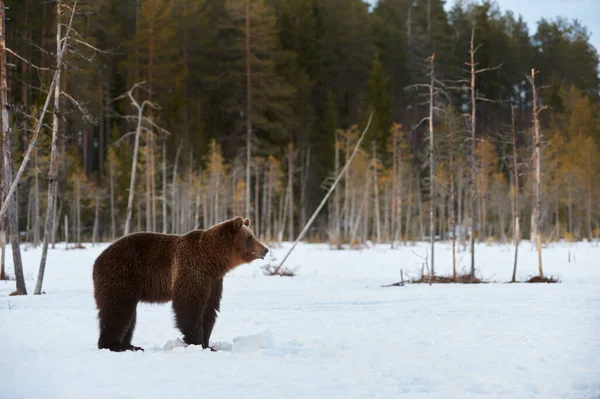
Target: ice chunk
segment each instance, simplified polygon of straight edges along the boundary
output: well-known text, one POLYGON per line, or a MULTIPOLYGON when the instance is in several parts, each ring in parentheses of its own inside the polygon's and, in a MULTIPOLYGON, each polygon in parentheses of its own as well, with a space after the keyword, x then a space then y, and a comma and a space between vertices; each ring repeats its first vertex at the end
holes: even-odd
POLYGON ((229 342, 225 341, 218 341, 220 342, 215 342, 211 347, 213 350, 218 351, 227 351, 231 352, 233 347, 233 344, 229 342))
POLYGON ((183 347, 187 347, 187 344, 180 339, 181 338, 177 338, 173 340, 170 340, 164 345, 163 350, 170 350, 176 348, 183 347))

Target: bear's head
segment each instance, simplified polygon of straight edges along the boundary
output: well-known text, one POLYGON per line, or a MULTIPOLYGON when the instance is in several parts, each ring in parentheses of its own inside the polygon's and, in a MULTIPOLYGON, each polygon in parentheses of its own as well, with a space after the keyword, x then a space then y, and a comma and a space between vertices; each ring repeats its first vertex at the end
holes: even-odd
POLYGON ((209 234, 211 245, 217 246, 222 250, 218 251, 225 257, 226 266, 228 271, 242 264, 251 262, 257 259, 264 259, 269 250, 257 240, 250 226, 250 219, 244 218, 238 216, 215 225, 206 230, 204 235, 209 234))

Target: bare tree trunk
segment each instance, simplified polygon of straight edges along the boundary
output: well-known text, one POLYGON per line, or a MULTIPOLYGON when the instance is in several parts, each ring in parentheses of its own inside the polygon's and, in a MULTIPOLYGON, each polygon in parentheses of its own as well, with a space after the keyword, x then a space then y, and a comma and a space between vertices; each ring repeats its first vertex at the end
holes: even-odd
MULTIPOLYGON (((348 239, 350 224, 351 216, 349 204, 350 198, 350 172, 349 168, 345 170, 344 181, 344 190, 343 209, 344 231, 344 238, 348 239)), ((349 160, 350 150, 350 139, 349 135, 346 135, 345 146, 345 161, 349 160)))
POLYGON ((398 147, 398 137, 397 132, 393 131, 392 134, 392 170, 391 193, 391 210, 390 208, 391 216, 391 238, 391 248, 393 249, 395 244, 397 223, 396 216, 397 204, 396 206, 397 198, 397 179, 398 161, 397 157, 398 147))
POLYGON ((34 171, 35 169, 34 178, 34 182, 33 215, 34 222, 33 223, 33 247, 36 248, 40 243, 40 202, 39 183, 38 152, 36 148, 34 155, 34 171))
POLYGON ((68 219, 68 215, 65 215, 64 221, 65 237, 65 250, 68 250, 69 238, 68 219))
POLYGON ((133 104, 136 108, 138 112, 137 120, 137 124, 134 145, 134 150, 132 164, 129 192, 128 200, 126 221, 125 222, 124 235, 129 235, 132 214, 133 206, 133 201, 135 194, 135 186, 137 166, 142 123, 143 113, 145 102, 140 105, 133 97, 132 93, 138 84, 135 84, 130 90, 128 94, 133 104))
POLYGON ((151 173, 150 175, 151 191, 150 195, 151 199, 151 224, 152 232, 157 232, 157 212, 156 203, 157 205, 156 196, 156 181, 155 177, 156 173, 155 160, 154 141, 151 134, 149 135, 150 139, 149 141, 150 147, 150 169, 151 173))
POLYGON ((365 172, 366 176, 365 175, 366 188, 365 186, 363 197, 359 205, 356 210, 356 214, 352 229, 350 240, 350 245, 353 245, 357 235, 359 226, 361 225, 361 218, 366 212, 365 206, 366 206, 369 196, 371 180, 369 176, 369 168, 367 167, 365 172))
POLYGON ((26 227, 25 231, 26 233, 25 238, 25 242, 31 243, 32 241, 31 237, 32 235, 31 227, 32 211, 32 196, 31 187, 29 190, 28 197, 26 213, 26 227))
POLYGON ((421 182, 418 174, 415 174, 415 180, 417 184, 416 192, 417 198, 419 221, 419 239, 420 241, 425 234, 424 221, 423 202, 421 188, 421 182))
POLYGON ((111 229, 111 241, 114 242, 116 238, 116 231, 115 208, 115 195, 114 191, 115 177, 115 167, 114 162, 111 158, 109 166, 109 179, 110 201, 110 207, 111 229))
POLYGON ((100 195, 98 187, 97 190, 95 198, 95 213, 93 229, 92 242, 92 243, 94 247, 98 240, 99 220, 99 215, 100 195))
MULTIPOLYGON (((456 281, 456 227, 455 204, 455 197, 454 166, 454 144, 453 140, 450 144, 449 161, 450 187, 450 194, 449 211, 450 223, 452 242, 452 264, 453 272, 452 279, 456 281)), ((451 139, 455 139, 454 138, 454 132, 451 132, 451 139)))
MULTIPOLYGON (((434 85, 435 71, 435 53, 430 58, 430 70, 429 99, 429 115, 428 119, 429 141, 429 167, 430 177, 429 181, 430 189, 429 227, 430 233, 431 261, 431 276, 435 276, 435 260, 434 256, 435 234, 435 219, 434 215, 435 203, 435 175, 434 152, 434 141, 433 118, 434 85)), ((430 10, 431 6, 429 0, 428 5, 428 29, 430 29, 430 10)))
POLYGON ((306 212, 307 212, 306 196, 308 187, 308 181, 310 174, 309 169, 310 171, 311 147, 307 145, 306 150, 305 161, 304 166, 302 169, 302 178, 301 185, 302 187, 300 200, 301 204, 301 220, 300 225, 304 226, 306 222, 307 218, 306 212))
POLYGON ((55 190, 54 194, 53 213, 52 217, 51 238, 52 249, 56 248, 55 247, 56 239, 56 233, 58 229, 60 222, 58 218, 62 211, 62 206, 63 204, 61 202, 61 207, 57 213, 57 190, 55 190))
POLYGON ((146 231, 152 231, 152 206, 151 191, 152 179, 151 160, 150 162, 151 154, 150 143, 151 139, 149 134, 144 150, 145 152, 144 162, 145 178, 145 219, 146 231))
POLYGON ((568 203, 568 225, 569 233, 573 235, 573 227, 572 210, 572 206, 571 185, 571 177, 570 175, 567 179, 567 183, 568 203))
POLYGON ((273 163, 269 160, 268 170, 269 170, 267 178, 267 208, 265 216, 266 216, 267 225, 266 232, 266 237, 268 241, 272 240, 272 204, 273 182, 273 173, 274 175, 273 167, 273 163))
POLYGON ((539 277, 543 277, 542 257, 541 238, 541 221, 541 199, 542 195, 541 190, 541 138, 538 115, 545 107, 538 110, 537 99, 537 90, 535 84, 535 76, 536 72, 532 68, 530 82, 532 87, 533 101, 532 113, 534 129, 534 148, 535 170, 535 197, 536 197, 534 210, 536 230, 536 245, 538 256, 538 265, 539 277))
POLYGON ((462 238, 463 214, 463 191, 464 193, 463 185, 464 181, 463 176, 463 165, 461 162, 459 168, 457 175, 458 176, 457 193, 457 218, 458 234, 459 242, 462 242, 462 238))
MULTIPOLYGON (((342 249, 341 224, 341 220, 340 197, 341 193, 338 189, 337 191, 335 191, 333 204, 334 208, 334 235, 335 245, 336 249, 342 249)), ((339 133, 336 129, 335 136, 335 147, 334 164, 335 166, 334 173, 336 176, 339 174, 340 156, 340 142, 339 133)))
POLYGON ((81 176, 78 176, 76 182, 76 221, 77 239, 77 243, 80 247, 81 245, 81 176))
POLYGON ((266 240, 269 240, 270 232, 270 197, 271 193, 270 188, 271 163, 269 159, 266 160, 264 171, 263 193, 262 210, 262 218, 263 216, 262 228, 264 232, 262 237, 266 240))
POLYGON ((587 156, 586 160, 587 166, 587 180, 586 189, 587 193, 586 198, 586 213, 587 229, 588 241, 592 242, 591 241, 593 236, 592 221, 592 176, 594 172, 591 163, 591 156, 590 151, 586 151, 587 156))
POLYGON ((379 188, 377 170, 377 161, 376 144, 374 140, 373 143, 373 178, 375 201, 375 207, 374 205, 375 215, 376 237, 376 242, 379 243, 381 242, 381 230, 380 209, 379 188))
POLYGON ((246 172, 246 216, 250 215, 250 195, 251 151, 252 129, 252 82, 251 59, 251 50, 250 13, 250 0, 245 0, 245 49, 246 71, 246 93, 247 97, 246 110, 246 125, 247 135, 246 139, 247 143, 246 172))
POLYGON ((260 188, 260 173, 261 175, 260 166, 261 162, 256 158, 254 163, 255 171, 255 191, 254 208, 255 212, 254 221, 254 230, 257 237, 260 237, 261 230, 260 229, 261 225, 260 220, 261 213, 259 212, 260 208, 259 206, 260 188))
MULTIPOLYGON (((404 236, 408 238, 411 225, 412 208, 411 204, 413 195, 413 174, 411 170, 408 177, 409 178, 408 187, 407 198, 409 199, 407 205, 406 216, 405 229, 404 236)), ((402 208, 400 205, 400 211, 402 208)), ((402 234, 401 230, 399 234, 402 234)), ((398 216, 401 218, 401 215, 398 216)))
POLYGON ((514 106, 511 106, 512 136, 513 163, 512 165, 513 171, 514 199, 514 225, 513 229, 515 248, 515 254, 512 278, 511 282, 516 282, 516 275, 518 259, 518 252, 520 237, 519 212, 520 212, 519 191, 519 179, 517 155, 516 144, 516 137, 514 113, 514 106))
POLYGON ((193 229, 199 229, 200 225, 201 200, 202 182, 201 177, 202 179, 202 172, 200 168, 198 175, 198 184, 194 186, 193 181, 191 186, 196 188, 196 199, 194 219, 194 225, 193 229))
MULTIPOLYGON (((8 280, 8 276, 6 274, 5 270, 6 248, 6 238, 5 223, 2 219, 0 222, 0 252, 1 250, 0 257, 0 280, 8 280)), ((0 192, 3 193, 3 188, 0 192)))
POLYGON ((476 96, 475 87, 476 65, 474 59, 475 55, 474 42, 474 27, 472 30, 470 44, 470 74, 471 78, 470 82, 471 110, 471 152, 470 156, 471 170, 471 179, 470 183, 471 187, 471 207, 470 211, 471 215, 471 233, 470 242, 471 264, 471 269, 470 271, 471 277, 475 277, 475 236, 477 209, 476 183, 477 179, 476 150, 476 96))
MULTIPOLYGON (((177 172, 180 154, 182 146, 180 144, 177 149, 176 154, 173 170, 171 189, 171 233, 176 233, 176 208, 177 210, 176 203, 176 196, 177 176, 177 172)), ((213 144, 213 157, 215 149, 213 144)))
MULTIPOLYGON (((6 57, 5 50, 5 8, 3 2, 0 0, 0 36, 0 109, 2 136, 2 144, 4 156, 4 173, 5 189, 3 195, 6 195, 5 204, 9 205, 10 210, 8 214, 9 231, 10 231, 9 237, 11 242, 16 283, 16 290, 12 295, 26 295, 27 292, 24 278, 19 239, 17 207, 16 196, 13 189, 12 194, 9 188, 14 185, 12 173, 11 152, 11 131, 8 118, 7 87, 6 57)), ((4 217, 1 211, 0 213, 0 218, 4 217)))
POLYGON ((290 134, 290 141, 288 147, 288 212, 288 241, 292 242, 294 238, 294 216, 293 185, 294 163, 293 164, 294 153, 293 142, 290 134))
POLYGON ((166 139, 162 143, 162 233, 165 234, 168 232, 168 227, 167 204, 167 181, 166 152, 166 139))

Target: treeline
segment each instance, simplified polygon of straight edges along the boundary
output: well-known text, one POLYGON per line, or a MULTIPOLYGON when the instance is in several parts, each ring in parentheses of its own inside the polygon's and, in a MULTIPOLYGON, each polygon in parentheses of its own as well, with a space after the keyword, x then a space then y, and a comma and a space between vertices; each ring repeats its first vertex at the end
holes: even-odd
POLYGON ((68 230, 72 242, 113 240, 123 234, 130 218, 129 232, 143 230, 181 233, 237 215, 252 217, 255 231, 267 241, 293 240, 313 212, 351 152, 372 111, 374 116, 363 146, 307 237, 337 245, 457 236, 467 239, 472 223, 479 240, 506 240, 514 235, 515 214, 522 216, 521 235, 534 234, 534 146, 541 146, 541 229, 544 239, 589 239, 600 236, 600 207, 595 199, 600 193, 600 133, 598 53, 589 42, 589 32, 574 20, 541 20, 532 36, 524 20, 511 12, 501 13, 495 2, 460 2, 447 13, 441 0, 381 0, 372 9, 360 0, 103 0, 92 2, 22 0, 8 3, 6 30, 9 118, 12 140, 12 169, 20 168, 57 67, 57 25, 65 35, 72 9, 76 11, 62 69, 59 100, 52 104, 16 193, 20 238, 37 246, 43 238, 45 212, 52 212, 51 243, 65 239, 68 230), (57 191, 52 210, 48 210, 47 196, 53 114, 57 116, 57 191), (527 78, 536 69, 541 140, 534 141, 532 88, 527 78), (127 92, 139 82, 132 94, 138 103, 147 102, 141 124, 127 92), (130 217, 128 211, 134 154, 137 158, 130 217), (470 44, 474 44, 474 68, 483 72, 470 77, 470 44), (134 152, 136 132, 140 147, 134 152))

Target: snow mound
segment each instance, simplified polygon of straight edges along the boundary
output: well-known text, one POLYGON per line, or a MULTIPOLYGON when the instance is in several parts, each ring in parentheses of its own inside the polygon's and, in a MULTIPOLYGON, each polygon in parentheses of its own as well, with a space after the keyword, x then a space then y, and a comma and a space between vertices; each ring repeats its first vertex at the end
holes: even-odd
POLYGON ((261 349, 271 349, 274 345, 274 340, 271 331, 267 329, 257 334, 248 336, 238 336, 233 339, 233 343, 232 352, 244 352, 253 351, 261 349))

